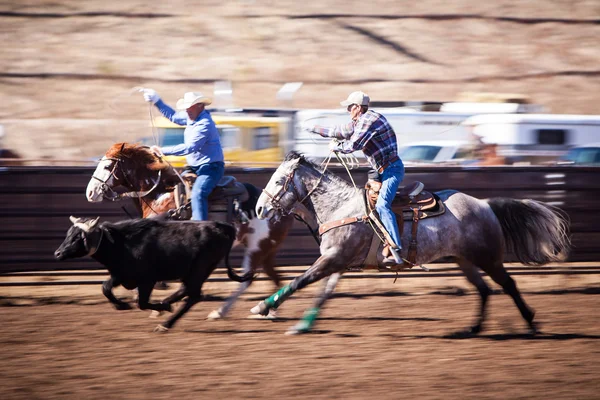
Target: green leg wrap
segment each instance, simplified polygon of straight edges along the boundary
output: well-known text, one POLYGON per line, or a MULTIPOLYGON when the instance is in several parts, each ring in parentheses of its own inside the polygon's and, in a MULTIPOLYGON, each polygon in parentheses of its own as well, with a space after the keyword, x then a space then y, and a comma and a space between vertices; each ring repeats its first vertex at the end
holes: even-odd
POLYGON ((304 314, 302 319, 292 328, 295 332, 301 333, 305 333, 311 330, 320 311, 320 308, 313 307, 315 308, 310 308, 306 310, 304 314))
POLYGON ((306 310, 303 316, 302 320, 306 322, 306 323, 309 328, 313 326, 315 321, 319 314, 320 310, 319 308, 313 307, 315 308, 310 308, 306 310))
POLYGON ((286 285, 276 292, 276 293, 264 300, 265 305, 269 308, 278 308, 286 299, 290 297, 293 292, 290 286, 286 285))

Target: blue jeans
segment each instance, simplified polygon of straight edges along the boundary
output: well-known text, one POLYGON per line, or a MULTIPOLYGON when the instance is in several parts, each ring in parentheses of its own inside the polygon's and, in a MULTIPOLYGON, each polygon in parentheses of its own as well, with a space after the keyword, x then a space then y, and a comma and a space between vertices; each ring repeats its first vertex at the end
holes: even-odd
POLYGON ((404 177, 405 171, 404 166, 401 160, 398 160, 387 167, 381 175, 382 186, 380 190, 378 199, 376 203, 376 209, 384 226, 397 246, 401 249, 401 240, 395 215, 392 210, 392 203, 395 197, 398 188, 404 177))
POLYGON ((205 164, 192 168, 197 175, 195 182, 192 188, 191 198, 192 212, 192 220, 208 220, 208 197, 224 174, 224 162, 213 162, 211 163, 205 164))

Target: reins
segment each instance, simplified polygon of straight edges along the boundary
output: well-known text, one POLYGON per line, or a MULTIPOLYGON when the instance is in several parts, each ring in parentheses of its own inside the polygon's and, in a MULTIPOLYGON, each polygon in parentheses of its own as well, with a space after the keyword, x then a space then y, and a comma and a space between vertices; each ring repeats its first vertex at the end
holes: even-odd
MULTIPOLYGON (((178 178, 184 186, 186 193, 186 198, 191 198, 191 190, 188 183, 184 180, 177 170, 170 164, 170 162, 163 157, 157 155, 157 157, 167 163, 172 170, 173 170, 178 178)), ((152 132, 152 136, 156 146, 159 146, 158 134, 156 131, 152 110, 152 104, 149 104, 148 111, 149 109, 149 116, 151 123, 152 132)), ((181 205, 176 204, 178 208, 181 205)), ((179 201, 176 199, 176 203, 179 201)))
MULTIPOLYGON (((337 158, 341 165, 343 165, 347 172, 354 187, 358 190, 358 188, 350 172, 350 169, 347 164, 343 158, 339 156, 337 152, 333 152, 337 158)), ((378 237, 382 243, 386 243, 386 240, 380 235, 378 231, 375 227, 370 217, 366 219, 374 232, 378 237)), ((365 208, 367 217, 373 211, 370 207, 368 201, 365 201, 365 208)))

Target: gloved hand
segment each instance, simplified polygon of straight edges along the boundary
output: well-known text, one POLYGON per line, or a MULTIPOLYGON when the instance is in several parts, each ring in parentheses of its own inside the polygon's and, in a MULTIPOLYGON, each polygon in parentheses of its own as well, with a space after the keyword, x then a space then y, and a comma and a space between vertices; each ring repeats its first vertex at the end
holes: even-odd
POLYGON ((317 132, 313 132, 312 129, 314 126, 314 125, 308 122, 305 121, 301 123, 301 129, 302 131, 306 131, 311 133, 315 133, 317 132))
POLYGON ((341 144, 338 140, 334 139, 329 142, 329 150, 332 151, 336 152, 340 150, 341 148, 341 144))
POLYGON ((148 88, 142 88, 139 90, 142 94, 143 92, 144 99, 145 101, 150 102, 154 105, 159 99, 160 101, 160 97, 155 90, 148 88))
POLYGON ((161 150, 160 147, 154 145, 150 147, 150 151, 158 157, 163 157, 164 155, 161 150))

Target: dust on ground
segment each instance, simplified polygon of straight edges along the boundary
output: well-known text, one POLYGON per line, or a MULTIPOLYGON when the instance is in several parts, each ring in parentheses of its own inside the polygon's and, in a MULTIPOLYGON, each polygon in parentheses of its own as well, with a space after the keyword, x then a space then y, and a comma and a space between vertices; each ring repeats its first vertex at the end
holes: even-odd
MULTIPOLYGON (((167 334, 151 333, 161 319, 148 319, 148 311, 116 311, 102 298, 99 286, 83 286, 65 295, 61 288, 2 288, 3 323, 0 329, 3 362, 0 366, 0 396, 4 399, 67 399, 224 398, 307 398, 382 399, 419 398, 504 399, 509 398, 548 399, 598 398, 600 328, 597 313, 599 283, 548 280, 518 275, 515 279, 541 325, 542 335, 530 336, 510 297, 498 292, 490 298, 487 330, 477 338, 457 339, 451 335, 472 323, 479 298, 470 290, 462 290, 454 278, 425 281, 373 279, 342 279, 334 297, 326 306, 312 334, 297 336, 283 335, 312 303, 316 287, 297 293, 280 308, 281 321, 249 320, 247 311, 273 289, 269 283, 255 284, 234 308, 229 319, 222 321, 205 321, 206 317, 236 285, 212 283, 205 288, 210 300, 198 304, 167 334)), ((155 291, 154 297, 162 298, 165 292, 155 291)), ((132 296, 125 291, 119 291, 119 296, 132 296)))

